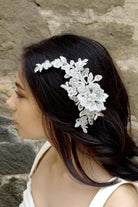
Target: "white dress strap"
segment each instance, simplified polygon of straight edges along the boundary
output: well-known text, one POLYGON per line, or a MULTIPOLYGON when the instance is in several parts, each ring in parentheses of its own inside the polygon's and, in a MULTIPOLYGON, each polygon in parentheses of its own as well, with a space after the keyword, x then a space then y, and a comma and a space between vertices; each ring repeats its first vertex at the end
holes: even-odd
POLYGON ((23 200, 21 204, 20 203, 19 207, 35 207, 33 199, 31 192, 31 177, 38 164, 39 161, 46 151, 50 148, 51 145, 47 140, 46 143, 43 145, 38 153, 39 154, 37 154, 32 167, 29 175, 29 179, 27 183, 27 187, 25 191, 23 193, 23 200))
MULTIPOLYGON (((104 203, 105 204, 107 200, 110 196, 120 185, 128 183, 128 184, 132 184, 137 190, 138 185, 137 187, 138 184, 133 182, 129 181, 119 178, 118 179, 118 183, 107 187, 104 187, 100 188, 100 189, 97 193, 89 206, 90 207, 104 207, 104 203)), ((109 180, 110 181, 116 178, 116 177, 113 178, 109 180)))
POLYGON ((47 140, 43 146, 42 146, 40 150, 36 156, 32 167, 30 172, 29 177, 31 177, 33 173, 36 168, 39 161, 42 157, 45 152, 51 147, 51 145, 47 140))

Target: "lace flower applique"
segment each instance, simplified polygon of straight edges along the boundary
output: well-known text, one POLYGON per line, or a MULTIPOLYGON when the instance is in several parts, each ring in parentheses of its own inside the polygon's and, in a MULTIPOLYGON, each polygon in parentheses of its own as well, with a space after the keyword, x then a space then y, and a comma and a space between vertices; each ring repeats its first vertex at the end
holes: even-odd
POLYGON ((97 75, 93 76, 92 72, 89 72, 89 68, 85 68, 84 66, 86 66, 88 61, 88 59, 81 60, 81 58, 80 57, 76 63, 73 59, 68 63, 66 58, 62 56, 59 56, 61 57, 56 59, 51 62, 47 60, 44 63, 40 64, 36 64, 36 66, 34 70, 35 73, 40 72, 44 69, 45 70, 47 70, 52 67, 56 68, 60 68, 65 71, 64 79, 70 79, 60 86, 67 91, 69 98, 74 101, 77 106, 79 111, 80 111, 79 116, 80 117, 76 119, 75 127, 81 127, 84 133, 87 133, 88 125, 92 125, 95 120, 100 116, 104 116, 103 115, 102 111, 106 110, 106 107, 104 105, 108 96, 101 87, 98 82, 102 79, 102 75, 97 75))

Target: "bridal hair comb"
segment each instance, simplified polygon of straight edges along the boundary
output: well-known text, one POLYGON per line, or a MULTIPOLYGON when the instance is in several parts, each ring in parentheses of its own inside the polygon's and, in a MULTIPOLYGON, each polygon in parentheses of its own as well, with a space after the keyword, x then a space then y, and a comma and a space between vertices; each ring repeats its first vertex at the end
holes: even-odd
POLYGON ((73 59, 68 64, 66 57, 60 56, 60 57, 50 62, 49 60, 44 61, 42 64, 37 63, 33 73, 42 72, 43 70, 47 70, 52 67, 59 69, 66 71, 65 72, 64 78, 69 80, 65 82, 66 83, 61 85, 62 88, 66 90, 70 99, 73 100, 78 107, 79 113, 79 118, 76 119, 75 127, 81 127, 84 133, 85 133, 89 132, 87 131, 88 125, 93 125, 93 122, 100 116, 104 116, 102 112, 103 111, 107 109, 104 105, 108 96, 101 87, 98 82, 102 79, 102 75, 97 75, 93 76, 92 72, 89 72, 89 68, 83 67, 87 65, 88 59, 86 59, 82 60, 80 57, 76 63, 73 59))

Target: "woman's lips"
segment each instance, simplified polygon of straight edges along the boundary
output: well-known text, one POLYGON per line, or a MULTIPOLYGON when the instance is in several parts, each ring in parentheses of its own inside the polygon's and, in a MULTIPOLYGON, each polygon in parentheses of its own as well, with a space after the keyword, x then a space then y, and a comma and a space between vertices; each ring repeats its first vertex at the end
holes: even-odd
POLYGON ((13 121, 13 124, 16 125, 17 125, 17 123, 14 119, 13 121))

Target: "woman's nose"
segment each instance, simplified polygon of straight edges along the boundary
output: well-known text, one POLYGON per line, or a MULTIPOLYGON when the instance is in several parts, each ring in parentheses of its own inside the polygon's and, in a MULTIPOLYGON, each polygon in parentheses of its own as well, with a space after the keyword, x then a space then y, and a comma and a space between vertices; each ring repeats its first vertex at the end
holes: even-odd
POLYGON ((15 94, 16 93, 12 94, 13 95, 6 100, 6 105, 13 111, 17 110, 16 109, 15 95, 15 94))

